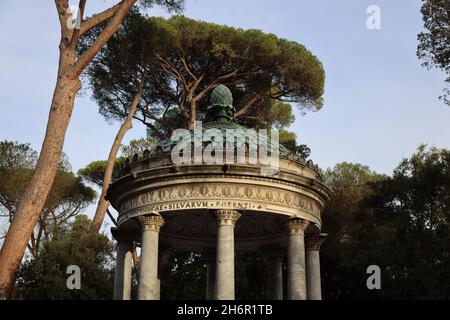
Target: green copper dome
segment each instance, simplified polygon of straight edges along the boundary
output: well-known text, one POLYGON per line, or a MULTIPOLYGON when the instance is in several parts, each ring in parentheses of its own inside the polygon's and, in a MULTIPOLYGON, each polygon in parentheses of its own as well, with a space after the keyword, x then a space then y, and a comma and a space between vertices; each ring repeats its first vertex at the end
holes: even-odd
POLYGON ((219 85, 211 92, 210 105, 206 118, 210 120, 203 123, 200 131, 196 128, 189 131, 190 135, 190 142, 184 142, 186 146, 181 142, 177 140, 174 141, 170 138, 165 140, 150 151, 150 155, 165 154, 170 154, 172 150, 177 144, 179 148, 188 147, 187 143, 195 143, 195 145, 203 145, 204 147, 212 141, 205 137, 205 132, 214 129, 220 132, 224 140, 231 131, 234 139, 234 149, 242 148, 242 142, 244 141, 250 149, 256 150, 260 144, 267 146, 267 150, 271 150, 272 146, 279 150, 279 157, 288 159, 291 153, 288 149, 271 138, 269 133, 267 137, 260 136, 256 130, 251 130, 232 121, 234 112, 232 93, 229 88, 224 85, 219 85))
POLYGON ((230 121, 234 118, 234 114, 235 110, 233 106, 233 99, 232 94, 229 88, 224 85, 219 85, 212 91, 210 101, 210 106, 207 113, 207 118, 213 121, 217 121, 224 122, 230 121))
POLYGON ((227 86, 223 85, 218 85, 212 92, 210 100, 210 105, 212 106, 216 106, 231 107, 232 109, 233 103, 233 99, 232 94, 230 90, 227 86))
POLYGON ((187 148, 189 143, 202 145, 206 145, 211 142, 206 131, 213 129, 217 132, 217 134, 219 130, 225 142, 227 135, 231 132, 233 132, 234 144, 235 149, 241 148, 240 142, 245 141, 249 149, 257 150, 259 145, 265 145, 270 152, 273 144, 273 148, 278 148, 280 158, 288 159, 291 153, 287 148, 270 138, 270 134, 268 134, 266 138, 259 136, 257 130, 248 130, 250 129, 233 122, 212 121, 202 125, 202 130, 199 132, 194 130, 190 130, 191 140, 184 145, 183 142, 167 139, 160 144, 160 145, 151 151, 155 153, 159 148, 159 152, 163 154, 170 154, 173 148, 177 145, 181 148, 187 148))

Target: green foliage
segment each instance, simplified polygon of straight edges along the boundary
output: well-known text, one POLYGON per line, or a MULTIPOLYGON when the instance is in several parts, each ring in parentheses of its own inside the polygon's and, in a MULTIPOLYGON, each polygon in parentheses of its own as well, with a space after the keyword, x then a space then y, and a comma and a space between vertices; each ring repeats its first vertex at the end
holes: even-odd
POLYGON ((447 149, 428 148, 422 144, 411 158, 403 160, 394 172, 392 178, 385 179, 376 186, 377 194, 374 198, 372 204, 378 214, 379 220, 385 221, 387 234, 383 239, 384 255, 386 292, 384 293, 387 297, 398 296, 410 299, 418 298, 425 299, 448 299, 450 295, 450 287, 444 284, 450 283, 450 276, 448 272, 450 268, 450 153, 447 149), (404 284, 399 287, 398 283, 404 284))
MULTIPOLYGON (((106 160, 97 160, 88 164, 86 167, 79 169, 78 174, 84 181, 91 183, 102 188, 103 184, 104 173, 106 168, 107 162, 106 160)), ((120 166, 125 162, 125 158, 120 157, 116 159, 115 165, 113 171, 113 179, 119 176, 120 170, 120 166)))
MULTIPOLYGON (((108 120, 124 119, 136 91, 136 79, 144 81, 143 102, 139 106, 136 118, 145 123, 157 137, 160 126, 168 130, 174 130, 180 125, 185 128, 192 118, 200 120, 206 112, 209 102, 209 92, 220 83, 227 85, 233 93, 235 104, 238 110, 245 109, 237 120, 252 124, 261 122, 280 128, 292 123, 293 118, 290 106, 273 100, 295 103, 302 109, 317 110, 321 108, 324 82, 324 71, 319 60, 300 44, 279 38, 272 34, 266 34, 259 30, 245 30, 194 20, 181 16, 175 16, 167 20, 159 17, 146 18, 133 11, 124 21, 122 30, 112 37, 91 65, 87 73, 94 99, 99 103, 101 114, 108 120), (179 112, 168 112, 178 107, 179 112)), ((88 34, 84 39, 84 43, 89 43, 94 36, 88 34)))
POLYGON ((18 298, 31 299, 112 299, 113 275, 111 266, 113 246, 106 236, 96 233, 89 232, 90 220, 85 215, 80 215, 66 228, 60 229, 58 233, 54 235, 53 239, 45 242, 35 259, 28 260, 23 264, 19 273, 16 294, 18 298), (66 272, 68 265, 78 265, 81 270, 81 290, 71 290, 67 288, 66 281, 69 276, 66 272))
POLYGON ((241 300, 263 300, 267 299, 268 293, 268 277, 267 272, 268 272, 266 259, 262 254, 256 253, 241 253, 236 256, 235 264, 236 274, 236 299, 241 300))
POLYGON ((30 147, 30 144, 20 144, 16 142, 6 140, 0 142, 0 168, 9 169, 20 167, 30 169, 34 168, 38 156, 37 152, 30 147))
MULTIPOLYGON (((125 163, 126 158, 132 159, 135 154, 141 156, 146 149, 150 150, 155 144, 154 139, 140 138, 142 139, 134 139, 130 141, 128 145, 121 145, 121 150, 122 156, 117 158, 116 157, 115 165, 113 171, 113 180, 119 176, 120 172, 121 165, 125 163)), ((106 160, 97 160, 88 164, 86 167, 79 169, 78 174, 84 181, 91 183, 102 188, 103 184, 104 173, 106 168, 107 162, 106 160)))
POLYGON ((205 298, 206 270, 207 261, 205 255, 199 253, 187 252, 178 252, 178 251, 171 255, 161 272, 161 299, 166 300, 188 300, 195 299, 199 300, 205 298))
POLYGON ((443 284, 449 283, 450 257, 450 156, 449 150, 421 147, 411 158, 403 160, 395 170, 392 177, 375 175, 366 166, 347 164, 338 165, 334 170, 328 170, 326 176, 333 192, 333 201, 323 216, 324 230, 330 234, 322 249, 323 291, 327 299, 354 298, 413 299, 448 299, 450 295, 449 287, 443 284), (365 284, 367 278, 366 269, 371 264, 380 265, 382 276, 382 290, 368 291, 365 284))
MULTIPOLYGON (((182 252, 173 252, 161 272, 161 298, 171 300, 189 300, 194 299, 199 300, 205 298, 206 279, 207 269, 207 257, 204 253, 182 252)), ((235 260, 236 268, 236 295, 237 299, 246 299, 257 300, 266 299, 267 295, 267 270, 265 258, 260 254, 247 253, 237 255, 235 260)))
MULTIPOLYGON (((36 254, 39 249, 39 245, 42 237, 49 238, 55 229, 86 208, 95 199, 96 195, 94 190, 83 184, 80 178, 75 176, 70 170, 70 164, 65 154, 60 161, 53 185, 47 198, 36 227, 30 241, 29 248, 32 254, 36 254)), ((0 143, 0 211, 7 219, 8 225, 13 217, 20 200, 33 174, 37 157, 37 153, 27 144, 20 144, 16 142, 4 141, 0 143)))
POLYGON ((372 212, 361 206, 366 196, 372 192, 369 184, 383 177, 371 171, 366 165, 348 163, 344 162, 336 165, 333 169, 328 169, 323 175, 324 181, 332 191, 332 199, 322 215, 323 225, 322 229, 328 236, 321 249, 321 266, 324 298, 331 299, 351 298, 366 297, 370 293, 365 286, 366 272, 365 268, 370 265, 379 263, 378 259, 369 263, 364 259, 368 259, 366 251, 362 252, 358 246, 368 243, 356 237, 364 234, 365 229, 373 223, 372 212))
POLYGON ((269 123, 271 123, 273 127, 277 129, 281 129, 286 127, 294 123, 295 117, 292 112, 292 108, 291 104, 281 102, 277 100, 273 100, 270 107, 268 117, 269 123))
POLYGON ((292 132, 284 130, 279 130, 279 140, 280 144, 284 146, 292 152, 295 153, 296 151, 296 140, 297 138, 295 132, 292 132))
POLYGON ((128 145, 122 145, 121 147, 121 151, 122 157, 128 158, 132 159, 135 154, 139 154, 137 155, 141 158, 145 150, 149 150, 155 147, 156 143, 154 139, 141 138, 139 139, 134 139, 130 141, 128 145))
MULTIPOLYGON (((435 67, 441 69, 446 73, 447 77, 445 81, 448 87, 450 84, 450 2, 447 0, 423 0, 423 4, 421 10, 425 30, 418 35, 419 44, 417 51, 417 56, 424 61, 423 66, 430 68, 435 67)), ((440 97, 446 104, 450 105, 450 100, 448 96, 450 93, 450 88, 446 87, 444 90, 444 95, 440 97)))

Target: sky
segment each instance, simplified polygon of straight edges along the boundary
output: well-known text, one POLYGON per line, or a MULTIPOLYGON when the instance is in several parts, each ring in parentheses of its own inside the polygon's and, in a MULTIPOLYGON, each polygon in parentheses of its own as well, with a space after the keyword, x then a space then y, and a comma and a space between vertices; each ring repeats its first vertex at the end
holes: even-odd
MULTIPOLYGON (((417 35, 422 29, 421 0, 308 0, 186 0, 184 15, 196 19, 248 29, 258 29, 305 45, 322 63, 326 74, 324 104, 322 110, 302 115, 296 110, 296 121, 289 129, 297 134, 299 144, 306 144, 312 149, 311 158, 324 169, 343 161, 361 163, 380 173, 391 173, 402 159, 411 155, 421 143, 425 143, 442 148, 450 148, 450 108, 438 99, 444 86, 444 74, 438 70, 426 70, 416 56, 417 35), (365 23, 370 16, 366 9, 371 5, 379 6, 381 16, 381 30, 370 30, 365 23)), ((34 149, 40 150, 43 139, 56 78, 58 58, 59 24, 53 1, 24 0, 20 1, 0 1, 0 138, 31 144, 34 149)), ((76 99, 75 107, 65 140, 64 150, 76 171, 94 160, 105 159, 120 124, 106 122, 98 112, 98 107, 86 90, 76 99)), ((89 0, 87 4, 87 15, 93 14, 117 2, 108 0, 89 0)), ((127 135, 124 142, 145 136, 145 128, 138 122, 127 135)), ((154 8, 146 12, 150 15, 169 16, 161 8, 154 8)))

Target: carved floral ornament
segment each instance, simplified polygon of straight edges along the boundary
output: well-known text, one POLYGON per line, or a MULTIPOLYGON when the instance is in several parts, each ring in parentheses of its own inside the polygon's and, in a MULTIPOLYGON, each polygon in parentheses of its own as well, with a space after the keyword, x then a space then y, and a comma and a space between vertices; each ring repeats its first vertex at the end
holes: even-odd
POLYGON ((241 214, 238 212, 234 210, 217 210, 215 213, 217 220, 217 224, 220 225, 230 225, 235 226, 236 221, 240 218, 241 214))
POLYGON ((322 243, 324 242, 327 237, 327 234, 323 233, 319 234, 308 234, 306 237, 306 249, 309 250, 315 250, 319 251, 322 243))
POLYGON ((147 215, 139 216, 138 218, 142 228, 142 231, 152 231, 159 232, 160 228, 164 225, 164 220, 162 216, 158 214, 149 214, 151 215, 147 215))
MULTIPOLYGON (((298 208, 306 212, 315 216, 320 216, 320 208, 315 201, 295 192, 267 186, 261 186, 237 184, 227 183, 229 184, 207 184, 194 183, 184 186, 170 186, 155 190, 150 191, 128 200, 124 201, 120 206, 119 211, 121 215, 126 213, 131 210, 150 205, 166 204, 175 201, 201 201, 211 199, 250 201, 255 201, 260 203, 284 206, 291 208, 298 208)), ((165 206, 160 209, 155 211, 166 211, 183 209, 177 206, 165 206)), ((256 210, 259 208, 247 208, 256 210)))
POLYGON ((307 220, 299 218, 293 218, 295 219, 291 219, 286 223, 289 234, 299 234, 303 235, 305 231, 309 225, 310 222, 307 220))

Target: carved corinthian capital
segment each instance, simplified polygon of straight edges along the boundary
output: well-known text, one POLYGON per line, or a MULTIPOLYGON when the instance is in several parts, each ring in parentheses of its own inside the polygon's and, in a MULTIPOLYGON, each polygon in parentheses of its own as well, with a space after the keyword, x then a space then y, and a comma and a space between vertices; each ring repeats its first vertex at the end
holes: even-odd
POLYGON ((286 222, 286 224, 289 234, 299 234, 303 235, 310 222, 307 220, 299 218, 295 218, 290 220, 286 222))
POLYGON ((235 226, 236 221, 240 218, 241 214, 238 212, 234 210, 217 210, 215 213, 218 225, 230 225, 235 226))
POLYGON ((308 234, 306 237, 306 250, 315 250, 319 251, 320 249, 321 244, 324 242, 327 236, 327 234, 325 233, 322 233, 318 234, 308 234))
POLYGON ((161 215, 157 214, 149 214, 151 215, 147 215, 139 216, 138 218, 142 228, 142 231, 152 231, 159 232, 160 228, 164 225, 164 220, 161 215))

